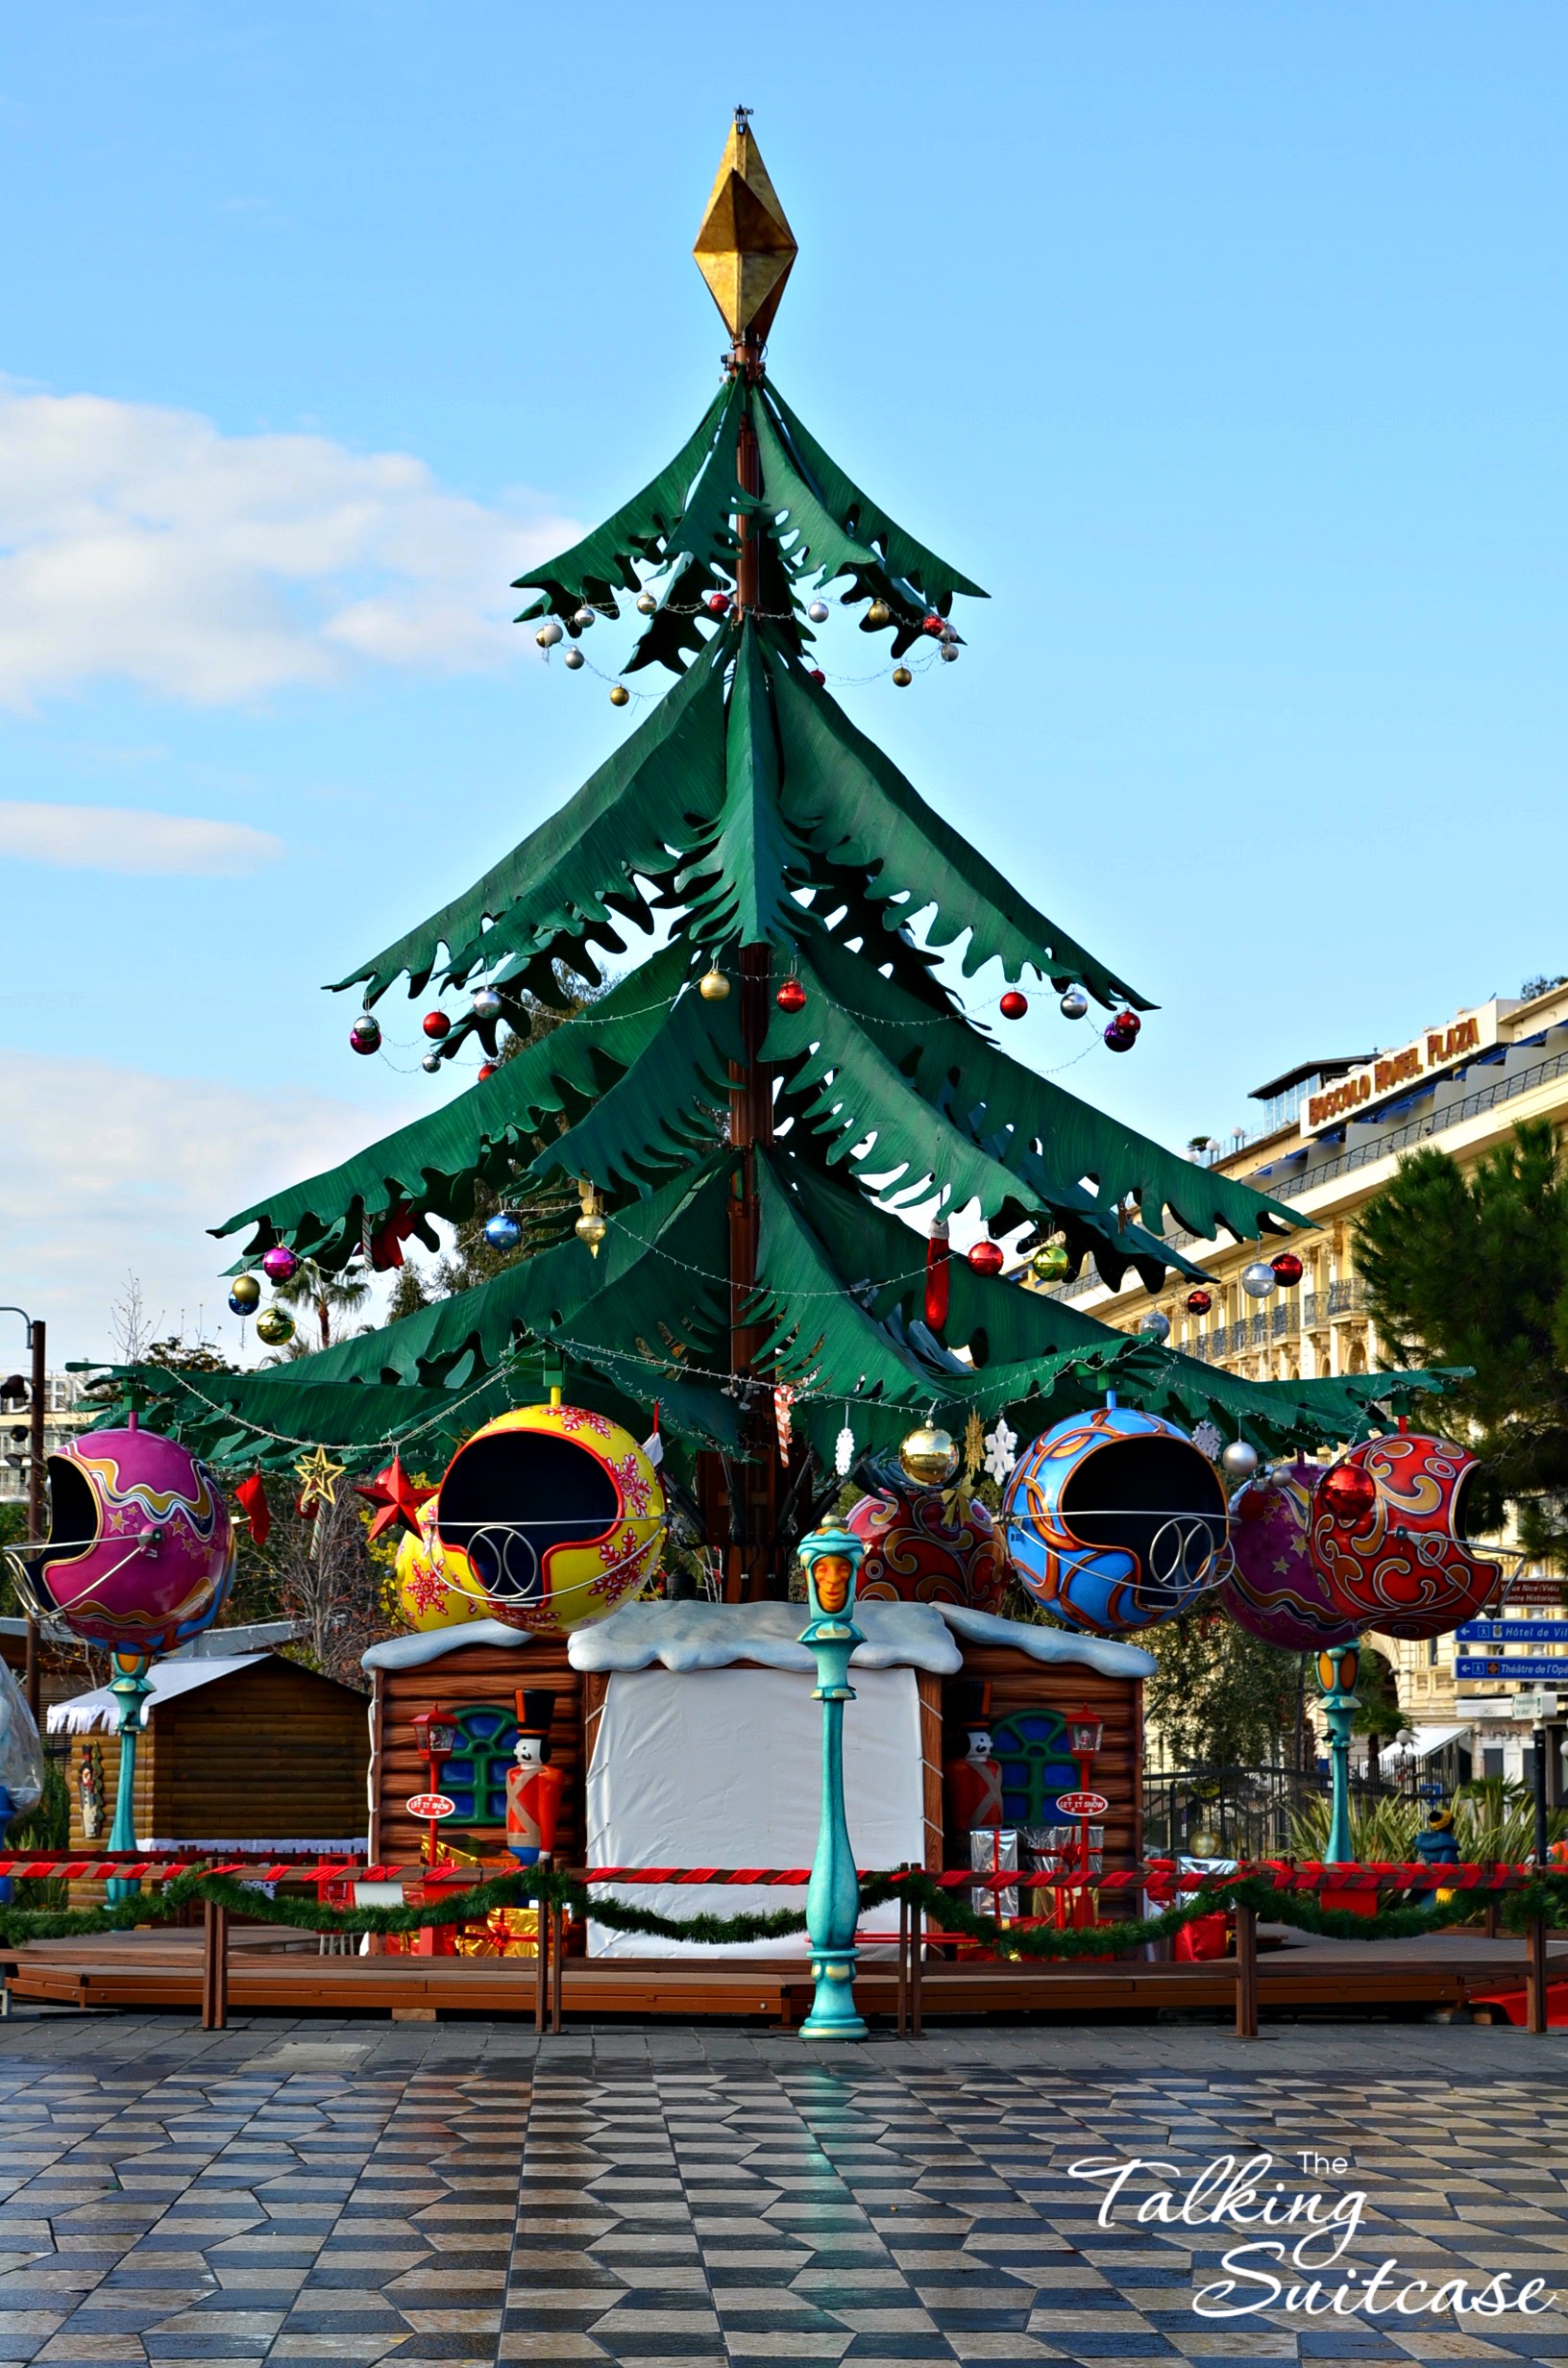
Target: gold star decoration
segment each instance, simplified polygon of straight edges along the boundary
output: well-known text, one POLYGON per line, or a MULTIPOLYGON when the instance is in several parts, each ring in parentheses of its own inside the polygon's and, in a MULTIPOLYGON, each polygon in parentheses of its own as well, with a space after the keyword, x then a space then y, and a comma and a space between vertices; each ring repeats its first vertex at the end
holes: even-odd
POLYGON ((302 1484, 298 1507, 302 1515, 319 1506, 333 1507, 336 1484, 347 1469, 346 1465, 332 1461, 324 1446, 319 1446, 298 1460, 294 1468, 302 1484))
POLYGON ((750 132, 746 111, 738 109, 694 249, 695 259, 733 337, 747 336, 760 346, 769 332, 798 249, 750 132))
POLYGON ((978 1412, 972 1408, 968 1415, 964 1439, 963 1470, 966 1487, 971 1491, 981 1469, 985 1454, 985 1443, 983 1425, 978 1412))

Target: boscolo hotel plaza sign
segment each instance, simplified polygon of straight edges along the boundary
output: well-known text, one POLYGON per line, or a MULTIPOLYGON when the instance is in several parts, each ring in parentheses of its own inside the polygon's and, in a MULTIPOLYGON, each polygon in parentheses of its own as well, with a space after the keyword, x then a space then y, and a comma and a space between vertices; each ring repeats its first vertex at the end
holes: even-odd
POLYGON ((1499 1041, 1500 1014, 1515 1006, 1495 1000, 1458 1015, 1447 1026, 1428 1030, 1409 1043, 1359 1065, 1304 1099, 1300 1127, 1304 1136, 1313 1136, 1491 1048, 1499 1041))

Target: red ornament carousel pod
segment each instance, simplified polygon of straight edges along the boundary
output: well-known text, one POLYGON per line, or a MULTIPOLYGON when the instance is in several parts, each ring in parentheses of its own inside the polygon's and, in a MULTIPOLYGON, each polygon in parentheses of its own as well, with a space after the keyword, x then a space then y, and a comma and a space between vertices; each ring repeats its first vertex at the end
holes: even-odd
POLYGON ((904 1485, 863 1498, 849 1513, 845 1526, 865 1543, 865 1555, 857 1582, 857 1600, 947 1603, 992 1613, 999 1612, 1007 1581, 1006 1556, 991 1512, 977 1499, 955 1505, 950 1516, 943 1491, 904 1485))
POLYGON ((1469 1551, 1464 1504, 1480 1461, 1457 1443, 1402 1428, 1356 1446, 1324 1473, 1314 1492, 1310 1537, 1311 1561, 1334 1608, 1358 1626, 1409 1640, 1443 1635, 1478 1614, 1498 1585, 1500 1566, 1469 1551))

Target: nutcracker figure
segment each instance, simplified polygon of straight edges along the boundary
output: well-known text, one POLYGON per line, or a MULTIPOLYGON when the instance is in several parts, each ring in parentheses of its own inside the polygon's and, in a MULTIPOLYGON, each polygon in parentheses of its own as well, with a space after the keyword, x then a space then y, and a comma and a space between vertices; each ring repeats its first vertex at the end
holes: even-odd
POLYGON ((565 1780, 562 1770, 550 1762, 550 1733, 554 1708, 554 1693, 545 1690, 519 1690, 515 1698, 519 1730, 512 1767, 506 1776, 506 1838, 508 1850, 524 1865, 535 1865, 553 1850, 565 1780))

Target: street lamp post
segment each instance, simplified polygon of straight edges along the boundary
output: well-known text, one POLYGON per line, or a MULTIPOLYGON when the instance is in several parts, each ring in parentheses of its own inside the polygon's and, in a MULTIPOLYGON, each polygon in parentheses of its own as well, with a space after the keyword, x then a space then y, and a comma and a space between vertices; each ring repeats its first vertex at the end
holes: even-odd
MULTIPOLYGON (((0 1308, 0 1312, 19 1315, 27 1328, 27 1344, 31 1353, 31 1380, 29 1409, 29 1483, 27 1519, 29 1548, 36 1549, 42 1540, 44 1517, 44 1442, 46 1335, 44 1320, 30 1319, 22 1308, 8 1305, 0 1308)), ((24 1687, 28 1707, 37 1724, 39 1716, 40 1689, 37 1620, 29 1609, 26 1618, 24 1687)))
MULTIPOLYGON (((112 1651, 110 1686, 118 1705, 119 1763, 114 1816, 109 1841, 110 1852, 135 1853, 137 1845, 134 1799, 137 1739, 142 1723, 144 1698, 153 1690, 148 1674, 152 1657, 137 1651, 112 1651)), ((140 1893, 139 1879, 111 1877, 105 1887, 110 1901, 114 1904, 140 1893)))
MULTIPOLYGON (((441 1771, 446 1759, 455 1751, 458 1736, 456 1721, 437 1703, 412 1718, 410 1722, 418 1748, 426 1758, 429 1794, 439 1795, 441 1771)), ((433 1813, 429 1820, 429 1861, 433 1871, 437 1862, 439 1820, 433 1813)))
POLYGON ((1317 1654, 1317 1670, 1330 1739, 1331 1761, 1331 1824, 1324 1861, 1329 1863, 1351 1863, 1355 1862, 1349 1801, 1349 1761, 1351 1734, 1359 1700, 1355 1690, 1359 1669, 1360 1649, 1357 1643, 1329 1647, 1317 1654))
POLYGON ((858 2040, 868 2035, 853 1997, 859 1907, 858 1876, 846 1821, 843 1774, 843 1719, 845 1703, 856 1697, 846 1678, 851 1653, 865 1640, 853 1621, 854 1595, 864 1544, 851 1532, 832 1527, 815 1531, 797 1548, 805 1569, 811 1616, 798 1640, 814 1653, 819 1680, 812 1696, 822 1704, 821 1790, 819 1833, 806 1897, 807 1931, 812 1950, 811 1970, 816 1986, 812 2007, 799 2031, 801 2038, 816 2041, 858 2040))

